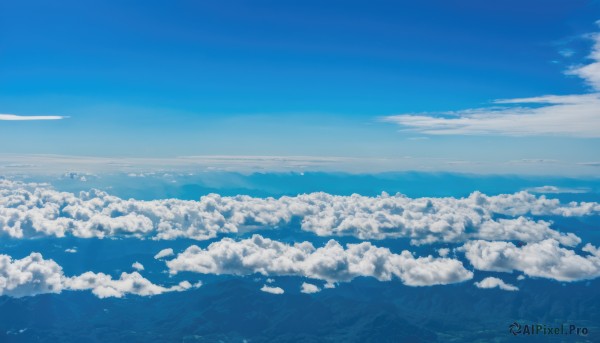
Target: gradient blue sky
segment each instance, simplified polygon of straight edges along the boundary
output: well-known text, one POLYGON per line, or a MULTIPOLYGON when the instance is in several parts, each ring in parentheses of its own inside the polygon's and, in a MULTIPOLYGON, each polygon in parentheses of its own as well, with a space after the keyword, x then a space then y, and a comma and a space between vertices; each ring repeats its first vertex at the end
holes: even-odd
POLYGON ((486 162, 503 163, 518 160, 554 160, 595 174, 597 168, 588 166, 600 160, 598 135, 530 133, 516 137, 505 132, 433 134, 380 118, 400 114, 445 112, 494 106, 493 100, 559 95, 599 94, 584 78, 565 74, 572 66, 588 64, 593 41, 588 34, 600 31, 595 23, 600 17, 600 2, 594 1, 366 1, 27 1, 2 1, 0 16, 0 113, 23 116, 57 115, 69 118, 52 121, 0 121, 0 153, 159 157, 190 155, 217 155, 340 156, 366 158, 443 158, 465 164, 486 162))

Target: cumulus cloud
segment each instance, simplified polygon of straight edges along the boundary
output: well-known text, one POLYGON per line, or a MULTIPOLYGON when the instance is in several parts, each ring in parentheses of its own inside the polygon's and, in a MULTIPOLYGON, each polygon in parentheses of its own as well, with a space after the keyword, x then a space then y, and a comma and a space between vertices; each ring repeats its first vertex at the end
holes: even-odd
POLYGON ((553 230, 550 222, 533 220, 524 216, 533 215, 576 216, 600 214, 600 203, 589 202, 561 204, 558 199, 549 199, 544 196, 537 197, 527 192, 490 196, 476 192, 465 198, 409 198, 401 194, 391 195, 384 193, 375 197, 356 195, 338 196, 320 192, 280 198, 258 198, 247 196, 224 197, 214 194, 201 197, 199 201, 172 199, 146 201, 119 198, 97 190, 76 194, 57 191, 45 184, 30 184, 0 179, 0 232, 14 238, 30 238, 40 236, 63 237, 69 235, 82 238, 121 236, 148 237, 156 239, 187 238, 205 240, 224 235, 264 228, 278 228, 299 218, 301 229, 322 236, 352 236, 363 239, 409 238, 412 244, 427 244, 439 242, 462 242, 473 239, 537 241, 553 237, 566 245, 577 245, 580 238, 553 230), (495 219, 499 215, 516 218, 495 219))
POLYGON ((93 294, 101 298, 112 297, 120 298, 127 294, 133 294, 143 296, 155 295, 173 291, 182 291, 193 287, 189 282, 184 281, 177 285, 168 288, 154 284, 136 272, 130 273, 122 273, 119 279, 114 280, 111 276, 103 273, 86 272, 79 276, 69 277, 64 275, 62 267, 52 260, 47 260, 39 253, 35 252, 21 259, 14 259, 7 255, 0 255, 0 295, 15 297, 33 296, 38 294, 53 293, 60 293, 65 290, 91 290, 93 294))
POLYGON ((372 277, 382 281, 389 281, 395 276, 405 284, 411 286, 421 286, 456 283, 471 279, 473 275, 471 271, 466 270, 460 261, 447 258, 435 258, 431 256, 415 258, 408 250, 396 255, 388 249, 377 247, 368 242, 357 244, 349 244, 344 247, 332 239, 324 247, 316 248, 309 242, 303 242, 290 245, 253 234, 252 238, 239 241, 227 238, 211 244, 205 250, 193 245, 166 263, 171 274, 186 271, 208 274, 248 275, 258 273, 268 276, 275 275, 289 275, 300 276, 327 281, 329 283, 350 281, 357 277, 372 277))
POLYGON ((62 269, 57 263, 52 260, 44 260, 41 254, 37 253, 31 253, 30 255, 21 259, 13 260, 9 255, 0 255, 0 295, 7 295, 13 297, 20 297, 48 293, 60 293, 63 288, 63 276, 62 269))
POLYGON ((284 292, 284 290, 282 288, 278 287, 271 287, 266 285, 262 285, 264 286, 260 289, 261 291, 273 294, 283 294, 284 292))
POLYGON ((590 244, 585 245, 582 250, 588 254, 584 256, 578 254, 574 251, 560 246, 559 242, 553 239, 548 239, 543 241, 532 243, 519 247, 510 242, 504 242, 496 241, 492 242, 480 240, 467 242, 459 249, 465 252, 465 256, 476 269, 485 271, 506 272, 519 271, 528 276, 546 278, 562 281, 576 281, 596 278, 600 276, 600 251, 590 244))
POLYGON ((320 292, 321 290, 320 288, 313 284, 303 282, 301 286, 301 293, 310 294, 320 292))
POLYGON ((502 290, 509 291, 517 291, 520 289, 519 288, 513 285, 505 283, 504 281, 498 278, 494 277, 487 277, 480 281, 481 282, 476 282, 474 283, 476 287, 485 289, 498 288, 502 290))
POLYGON ((77 249, 75 248, 68 248, 64 250, 66 251, 64 252, 71 253, 77 253, 77 249))
POLYGON ((63 116, 57 116, 53 115, 49 116, 26 116, 10 114, 0 114, 0 121, 24 121, 45 120, 58 120, 67 118, 69 117, 63 116))
POLYGON ((154 257, 154 259, 159 259, 172 256, 174 255, 174 252, 172 248, 167 248, 158 252, 154 257))
POLYGON ((115 280, 109 275, 102 273, 85 272, 81 275, 65 279, 65 289, 72 290, 91 290, 93 294, 100 298, 114 297, 121 298, 127 294, 132 294, 142 296, 147 296, 158 295, 167 292, 189 290, 193 286, 187 281, 183 281, 177 285, 169 287, 165 287, 154 284, 137 272, 129 273, 122 273, 119 278, 115 280))
POLYGON ((143 271, 144 270, 144 266, 140 263, 136 261, 132 264, 132 268, 133 268, 139 271, 143 271))

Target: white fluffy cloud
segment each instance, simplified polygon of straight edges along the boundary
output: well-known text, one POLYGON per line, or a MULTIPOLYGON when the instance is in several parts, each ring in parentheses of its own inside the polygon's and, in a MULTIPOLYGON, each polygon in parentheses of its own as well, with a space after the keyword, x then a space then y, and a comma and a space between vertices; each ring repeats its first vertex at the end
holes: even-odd
POLYGON ((421 286, 456 283, 471 279, 473 275, 471 271, 466 270, 460 261, 447 258, 421 257, 415 258, 409 251, 404 251, 400 254, 394 254, 389 249, 376 247, 370 243, 348 244, 345 248, 334 240, 330 240, 324 247, 316 248, 309 242, 297 243, 290 245, 256 235, 249 239, 235 241, 229 238, 210 244, 205 250, 192 245, 174 259, 166 262, 171 274, 186 271, 208 274, 218 274, 247 275, 257 273, 265 275, 294 275, 327 281, 329 283, 350 281, 357 277, 372 277, 382 281, 390 281, 394 275, 405 284, 411 286, 421 286))
POLYGON ((28 256, 17 260, 7 255, 0 255, 0 295, 5 295, 13 297, 21 297, 47 293, 60 293, 65 290, 91 290, 93 294, 101 298, 112 297, 122 297, 127 294, 133 294, 143 296, 155 295, 173 291, 182 291, 193 287, 189 282, 184 281, 177 285, 168 288, 154 284, 136 272, 130 273, 122 273, 119 279, 113 280, 111 276, 101 273, 87 272, 79 276, 69 277, 65 276, 61 266, 54 261, 44 259, 40 253, 32 253, 28 256))
POLYGON ((283 294, 284 292, 284 290, 282 288, 278 287, 271 287, 266 285, 262 285, 264 286, 260 289, 261 291, 273 294, 283 294))
POLYGON ((64 282, 66 290, 91 290, 93 294, 100 298, 115 297, 120 298, 127 294, 132 294, 142 296, 158 295, 166 292, 187 290, 193 286, 187 281, 183 281, 179 284, 168 288, 154 284, 137 272, 129 273, 122 273, 119 278, 115 280, 109 275, 102 273, 87 272, 81 275, 65 279, 64 282))
POLYGON ((467 242, 459 249, 465 252, 465 256, 476 269, 485 271, 506 272, 519 271, 530 277, 539 277, 552 279, 560 281, 576 281, 600 277, 600 251, 590 244, 585 245, 582 250, 588 254, 584 256, 578 255, 575 251, 561 247, 558 241, 551 238, 543 241, 527 244, 521 247, 517 247, 513 243, 496 241, 492 242, 480 240, 467 242))
POLYGON ((320 292, 321 290, 318 286, 309 283, 303 282, 301 286, 301 293, 310 294, 320 292))
POLYGON ((174 252, 172 248, 167 248, 158 252, 154 257, 154 259, 159 259, 172 256, 174 255, 174 252))
POLYGON ((256 198, 248 196, 223 197, 215 194, 204 196, 198 201, 171 199, 144 201, 119 198, 97 190, 77 194, 57 191, 44 184, 28 184, 0 179, 0 233, 16 238, 27 238, 49 235, 59 237, 70 235, 83 238, 90 237, 129 236, 163 239, 187 238, 204 240, 245 230, 261 228, 275 228, 290 223, 294 217, 300 219, 302 229, 323 236, 352 236, 363 239, 408 238, 414 244, 426 244, 438 242, 462 242, 471 239, 508 240, 516 239, 531 242, 551 238, 559 240, 563 245, 577 245, 580 239, 572 234, 563 234, 550 228, 550 222, 532 220, 523 216, 530 215, 579 216, 600 214, 600 204, 591 202, 561 204, 558 200, 535 196, 526 192, 493 196, 489 196, 476 192, 465 198, 409 198, 401 194, 389 195, 385 193, 375 197, 355 195, 349 196, 338 196, 320 192, 280 198, 256 198), (496 219, 497 215, 514 217, 506 219, 496 219))
POLYGON ((132 264, 132 268, 133 268, 139 271, 143 271, 145 269, 143 265, 139 262, 138 263, 137 261, 132 264))
POLYGON ((476 282, 474 283, 476 287, 485 289, 498 288, 507 291, 517 291, 520 289, 519 288, 513 285, 505 283, 504 281, 498 278, 494 277, 487 277, 480 281, 481 282, 476 282))
POLYGON ((57 263, 52 260, 44 260, 41 254, 37 253, 31 253, 30 255, 21 259, 13 260, 9 255, 0 255, 0 295, 6 295, 14 297, 20 297, 48 293, 60 293, 63 288, 63 276, 62 269, 57 263))

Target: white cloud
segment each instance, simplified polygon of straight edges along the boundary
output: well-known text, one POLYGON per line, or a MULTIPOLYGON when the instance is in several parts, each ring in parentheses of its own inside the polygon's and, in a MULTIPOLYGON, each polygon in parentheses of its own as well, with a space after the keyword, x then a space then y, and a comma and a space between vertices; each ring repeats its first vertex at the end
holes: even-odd
POLYGON ((595 202, 571 202, 567 204, 561 204, 558 199, 550 199, 543 195, 538 197, 527 192, 520 192, 513 194, 502 194, 495 196, 488 196, 479 192, 474 192, 468 197, 472 202, 492 213, 513 216, 519 216, 528 214, 535 215, 549 215, 569 217, 592 215, 596 215, 600 214, 600 204, 595 202))
POLYGON ((588 57, 592 62, 586 65, 584 65, 573 67, 566 73, 577 76, 585 80, 591 87, 597 91, 600 91, 600 33, 594 33, 588 36, 594 43, 591 53, 588 57))
POLYGON ((520 289, 519 288, 513 285, 505 283, 504 281, 498 278, 494 277, 488 277, 479 282, 474 283, 476 287, 486 289, 494 288, 498 288, 507 291, 517 291, 520 289))
POLYGON ((600 203, 590 202, 561 204, 558 200, 523 192, 491 196, 476 192, 465 198, 409 198, 400 194, 392 196, 384 193, 376 197, 359 196, 336 196, 321 192, 281 198, 257 198, 246 196, 223 197, 216 194, 205 195, 198 201, 171 199, 144 201, 132 199, 125 200, 97 190, 76 194, 56 191, 46 185, 0 180, 0 232, 14 238, 30 238, 40 236, 62 237, 70 235, 82 238, 122 236, 147 237, 158 239, 190 238, 202 241, 224 235, 264 228, 276 228, 289 224, 294 219, 299 219, 302 230, 322 236, 352 236, 363 239, 408 238, 414 244, 429 244, 439 242, 461 242, 473 239, 538 241, 552 237, 567 245, 577 245, 580 241, 574 234, 564 234, 552 229, 549 222, 532 220, 524 215, 586 216, 600 214, 600 203), (509 216, 514 218, 496 219, 497 215, 509 216))
POLYGON ((586 193, 590 190, 586 188, 578 188, 560 187, 545 185, 547 186, 533 187, 525 190, 532 193, 551 194, 561 194, 566 193, 577 194, 586 193))
POLYGON ((168 288, 154 284, 136 272, 130 273, 122 273, 119 279, 113 280, 111 276, 102 273, 86 272, 81 275, 72 277, 66 277, 63 272, 62 267, 52 260, 45 260, 40 253, 35 252, 24 258, 15 260, 7 255, 0 255, 0 295, 15 297, 33 296, 38 294, 53 293, 60 293, 66 290, 91 290, 93 294, 101 298, 112 297, 122 297, 127 294, 133 294, 143 296, 155 295, 173 291, 182 291, 193 287, 189 282, 184 281, 177 285, 168 288))
POLYGON ((600 277, 600 253, 597 248, 589 244, 583 247, 583 251, 589 254, 586 256, 578 255, 575 251, 561 247, 558 241, 552 239, 548 239, 540 242, 532 243, 519 247, 509 242, 491 242, 479 240, 465 243, 460 250, 465 252, 465 256, 476 269, 485 271, 508 272, 519 271, 530 277, 539 277, 552 279, 560 281, 576 281, 600 277))
POLYGON ((490 135, 524 136, 539 135, 585 137, 600 138, 600 92, 600 61, 600 32, 588 36, 593 40, 594 44, 590 57, 591 63, 570 68, 567 73, 581 78, 593 88, 595 93, 579 95, 549 95, 529 98, 498 100, 495 104, 502 105, 520 104, 518 107, 510 106, 469 109, 452 112, 431 113, 419 114, 412 113, 383 117, 383 121, 397 124, 407 130, 424 134, 435 135, 490 135), (524 106, 524 104, 533 104, 538 106, 524 106))
POLYGON ((128 273, 122 273, 118 279, 113 280, 111 276, 103 273, 86 272, 81 275, 65 279, 65 289, 72 290, 91 290, 93 294, 100 298, 115 297, 120 298, 127 294, 132 294, 142 296, 147 296, 158 295, 166 292, 187 290, 193 286, 189 282, 183 281, 177 285, 168 288, 154 284, 142 276, 138 272, 128 273))
POLYGON ((508 161, 509 164, 513 164, 532 165, 554 164, 559 163, 559 161, 554 159, 533 158, 529 158, 525 159, 521 159, 508 161))
POLYGON ((310 294, 320 292, 321 290, 320 288, 313 284, 303 282, 301 286, 301 292, 306 294, 310 294))
MULTIPOLYGON (((244 161, 233 162, 226 170, 235 172, 250 173, 258 171, 263 172, 284 172, 288 173, 313 172, 333 172, 372 173, 410 171, 423 171, 427 172, 444 171, 485 174, 525 174, 538 176, 543 175, 558 176, 595 176, 592 169, 583 164, 577 163, 586 161, 559 161, 552 170, 539 165, 514 164, 499 160, 472 160, 468 163, 456 164, 445 163, 457 158, 424 157, 406 156, 401 156, 384 158, 378 157, 367 157, 336 161, 326 166, 322 165, 288 166, 279 165, 253 166, 244 161)), ((94 178, 105 173, 116 173, 120 179, 132 172, 139 173, 158 168, 172 170, 175 180, 188 175, 189 170, 203 173, 214 171, 211 167, 211 163, 219 163, 218 160, 197 160, 180 157, 172 158, 118 158, 51 155, 4 154, 0 153, 0 171, 7 176, 27 175, 45 177, 51 174, 62 174, 66 170, 86 170, 94 173, 94 178)), ((150 178, 156 181, 163 177, 164 173, 158 173, 150 178)), ((285 159, 273 157, 273 161, 280 161, 285 164, 285 159)), ((86 175, 86 180, 91 181, 90 177, 86 175)), ((149 177, 153 173, 144 173, 149 177)))
POLYGON ((60 293, 63 288, 63 276, 62 269, 57 263, 52 260, 44 260, 41 254, 37 253, 31 253, 30 255, 21 259, 13 260, 9 255, 0 255, 0 295, 5 295, 13 297, 20 297, 48 293, 60 293))
POLYGON ((438 249, 438 252, 441 257, 447 257, 450 251, 450 249, 446 248, 442 248, 438 249))
POLYGON ((138 271, 143 271, 145 269, 143 265, 137 261, 132 264, 132 268, 136 269, 138 271))
POLYGON ((159 259, 172 256, 174 255, 174 252, 172 248, 167 248, 158 252, 154 257, 154 259, 159 259))
POLYGON ((77 248, 69 248, 65 249, 65 252, 70 253, 77 253, 77 248))
POLYGON ((278 287, 271 287, 266 285, 262 285, 264 286, 260 289, 261 291, 273 294, 283 294, 284 292, 284 290, 282 288, 278 287))
POLYGON ((192 245, 174 259, 166 262, 171 274, 186 271, 208 274, 248 275, 258 273, 268 276, 275 275, 287 275, 302 276, 326 281, 330 283, 350 281, 357 277, 372 277, 382 281, 390 281, 394 275, 408 286, 422 286, 462 282, 472 278, 472 273, 464 268, 460 261, 447 258, 420 257, 416 258, 408 251, 404 251, 400 254, 392 254, 389 249, 376 247, 370 243, 348 244, 345 248, 334 240, 330 240, 324 247, 316 248, 309 242, 297 243, 290 245, 256 235, 251 238, 239 241, 226 238, 211 244, 205 250, 192 245))
POLYGON ((497 135, 520 136, 544 135, 584 137, 600 138, 600 93, 593 94, 560 96, 544 96, 533 98, 498 100, 497 104, 539 104, 531 107, 522 106, 518 107, 511 106, 470 109, 453 112, 444 112, 436 114, 403 114, 384 117, 383 121, 397 124, 408 130, 431 135, 497 135))
POLYGON ((69 117, 63 116, 53 116, 55 115, 47 116, 25 116, 10 114, 0 114, 0 121, 25 121, 46 120, 58 120, 67 118, 69 117))

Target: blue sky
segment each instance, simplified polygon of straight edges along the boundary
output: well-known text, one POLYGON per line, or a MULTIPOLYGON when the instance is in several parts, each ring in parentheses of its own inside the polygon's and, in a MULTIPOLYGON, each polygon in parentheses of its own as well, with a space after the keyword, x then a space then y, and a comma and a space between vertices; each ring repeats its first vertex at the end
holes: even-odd
MULTIPOLYGON (((497 99, 537 98, 528 109, 549 106, 540 96, 597 94, 593 75, 569 73, 572 68, 593 64, 593 33, 600 30, 595 23, 600 17, 600 4, 596 1, 505 1, 501 2, 461 1, 450 4, 443 1, 406 2, 298 1, 225 1, 133 2, 111 1, 76 2, 19 1, 2 3, 0 10, 0 113, 22 116, 68 116, 56 121, 0 121, 1 153, 144 157, 168 157, 188 155, 340 156, 358 158, 399 158, 444 159, 465 164, 491 163, 504 164, 517 160, 549 160, 563 163, 559 174, 572 167, 587 175, 596 171, 588 165, 598 161, 598 135, 592 134, 598 123, 597 99, 582 108, 581 126, 566 130, 515 132, 514 126, 491 130, 487 122, 469 117, 472 109, 485 108, 483 116, 489 116, 497 99), (469 118, 468 129, 443 133, 429 118, 469 118)), ((529 113, 534 119, 519 126, 538 127, 547 120, 554 127, 564 127, 564 120, 574 109, 568 107, 556 122, 552 113, 529 113)), ((524 106, 511 103, 499 116, 511 116, 514 107, 524 106)))
POLYGON ((219 341, 447 341, 510 341, 510 323, 590 327, 589 341, 599 341, 600 323, 600 104, 600 2, 575 0, 433 1, 231 1, 227 0, 183 1, 22 1, 0 1, 0 341, 26 342, 59 336, 64 341, 185 341, 201 339, 219 341))

